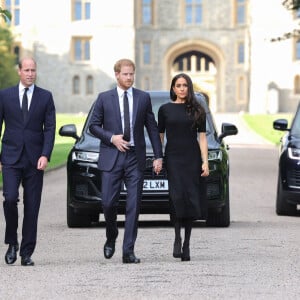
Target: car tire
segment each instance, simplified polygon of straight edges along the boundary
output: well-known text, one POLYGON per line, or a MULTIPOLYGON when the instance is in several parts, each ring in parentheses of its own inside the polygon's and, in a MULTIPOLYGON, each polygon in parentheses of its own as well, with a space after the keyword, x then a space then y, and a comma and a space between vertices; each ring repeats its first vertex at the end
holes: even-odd
POLYGON ((217 211, 209 210, 208 213, 208 217, 206 221, 206 225, 210 227, 228 227, 230 224, 230 210, 229 191, 229 184, 227 184, 227 188, 225 200, 225 204, 222 208, 221 211, 217 211))
POLYGON ((277 190, 276 201, 276 214, 282 216, 294 216, 296 213, 296 206, 286 202, 284 198, 283 193, 282 182, 280 174, 278 174, 277 190))

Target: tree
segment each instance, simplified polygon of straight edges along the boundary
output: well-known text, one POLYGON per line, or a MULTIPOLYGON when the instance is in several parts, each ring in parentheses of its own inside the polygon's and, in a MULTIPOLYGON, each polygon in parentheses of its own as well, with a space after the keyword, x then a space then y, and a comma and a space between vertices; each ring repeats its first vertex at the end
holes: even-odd
MULTIPOLYGON (((286 9, 295 11, 300 10, 300 0, 284 0, 282 3, 282 4, 286 9)), ((294 37, 300 37, 300 29, 295 28, 293 31, 283 34, 283 36, 271 39, 271 42, 279 41, 287 39, 294 37)))
POLYGON ((300 0, 286 0, 282 3, 287 9, 292 10, 298 10, 300 7, 300 0))
POLYGON ((3 17, 3 18, 6 23, 7 19, 11 20, 11 15, 10 11, 6 10, 5 10, 0 7, 0 16, 3 17))
POLYGON ((0 26, 0 89, 5 88, 12 85, 17 83, 19 78, 17 73, 16 66, 16 58, 12 50, 13 44, 13 40, 11 32, 6 28, 0 26))

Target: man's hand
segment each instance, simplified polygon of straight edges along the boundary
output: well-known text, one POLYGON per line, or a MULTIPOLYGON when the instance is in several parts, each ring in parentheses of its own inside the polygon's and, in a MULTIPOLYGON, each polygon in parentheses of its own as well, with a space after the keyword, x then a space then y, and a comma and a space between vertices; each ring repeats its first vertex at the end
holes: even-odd
POLYGON ((128 142, 123 139, 123 135, 113 135, 112 138, 111 142, 114 144, 119 151, 124 152, 129 149, 128 144, 128 142))
POLYGON ((48 164, 48 158, 45 156, 41 156, 38 161, 37 165, 37 169, 40 170, 45 170, 48 164))
POLYGON ((162 169, 162 159, 155 159, 153 162, 153 166, 154 172, 158 175, 162 169))

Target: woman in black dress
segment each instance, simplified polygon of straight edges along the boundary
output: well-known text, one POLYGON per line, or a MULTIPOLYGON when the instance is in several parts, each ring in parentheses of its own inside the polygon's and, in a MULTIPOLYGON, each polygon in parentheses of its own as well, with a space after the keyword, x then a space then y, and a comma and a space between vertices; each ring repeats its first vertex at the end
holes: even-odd
POLYGON ((162 143, 166 133, 166 145, 165 150, 166 166, 169 184, 170 206, 170 216, 175 228, 175 238, 173 252, 173 256, 181 258, 182 261, 190 261, 190 251, 189 246, 193 220, 203 219, 206 214, 205 210, 206 204, 206 186, 205 177, 209 175, 208 156, 208 151, 206 135, 206 117, 205 110, 196 99, 194 92, 192 81, 188 75, 182 73, 175 76, 172 80, 170 90, 170 97, 172 101, 161 106, 158 113, 158 125, 162 143), (185 228, 184 242, 181 241, 181 227, 185 228))

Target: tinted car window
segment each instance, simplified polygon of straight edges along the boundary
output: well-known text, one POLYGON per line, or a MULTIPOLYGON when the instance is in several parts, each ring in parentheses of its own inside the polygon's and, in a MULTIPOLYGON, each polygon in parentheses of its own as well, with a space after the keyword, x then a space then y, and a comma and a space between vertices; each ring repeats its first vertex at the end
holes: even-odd
POLYGON ((291 129, 291 134, 294 135, 300 136, 300 110, 298 110, 296 115, 295 115, 291 129))

